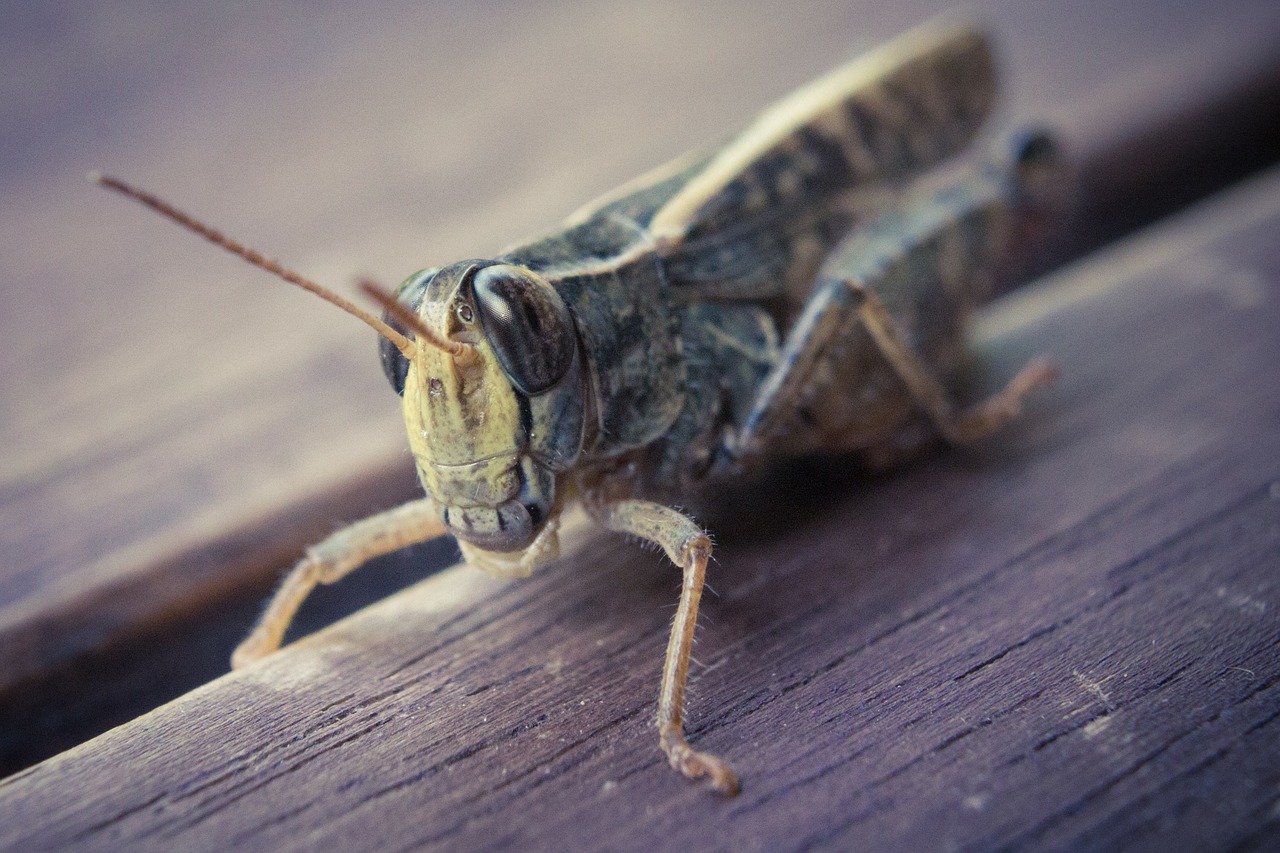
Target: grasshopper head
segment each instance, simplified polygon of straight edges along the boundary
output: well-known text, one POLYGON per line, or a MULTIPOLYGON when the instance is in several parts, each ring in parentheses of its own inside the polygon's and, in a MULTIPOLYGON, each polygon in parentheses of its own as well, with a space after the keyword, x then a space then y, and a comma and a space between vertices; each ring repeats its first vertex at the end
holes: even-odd
POLYGON ((446 524, 458 538, 485 551, 508 552, 526 549, 558 508, 557 480, 576 460, 583 446, 585 388, 577 332, 569 307, 547 281, 525 268, 486 261, 470 261, 415 273, 400 286, 396 296, 417 321, 408 329, 391 311, 383 320, 406 335, 418 332, 418 346, 408 356, 384 337, 381 347, 383 366, 394 388, 401 394, 409 441, 424 488, 441 504, 446 524))
POLYGON ((382 366, 402 398, 409 440, 424 487, 442 506, 446 525, 462 540, 483 551, 510 552, 526 549, 558 510, 557 478, 575 463, 584 443, 586 389, 576 325, 566 303, 548 282, 526 268, 486 261, 472 261, 414 274, 402 284, 395 298, 369 285, 365 288, 388 308, 382 320, 327 289, 238 242, 153 195, 116 178, 93 173, 93 181, 132 198, 251 263, 317 295, 366 323, 381 335, 382 366))

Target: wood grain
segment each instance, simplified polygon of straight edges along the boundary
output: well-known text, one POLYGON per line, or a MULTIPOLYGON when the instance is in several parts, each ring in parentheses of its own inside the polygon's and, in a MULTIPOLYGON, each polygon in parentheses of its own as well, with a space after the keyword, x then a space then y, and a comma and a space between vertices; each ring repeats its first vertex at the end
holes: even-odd
MULTIPOLYGON (((415 493, 397 414, 365 330, 85 184, 88 168, 119 170, 330 283, 368 271, 389 282, 426 263, 484 253, 549 224, 590 197, 677 153, 735 131, 756 109, 847 56, 943 8, 926 0, 892 4, 813 2, 475 5, 388 3, 374 16, 339 3, 313 3, 306 18, 272 9, 214 6, 176 14, 167 3, 125 7, 43 4, 0 11, 0 76, 10 83, 0 105, 6 136, 0 144, 0 282, 7 304, 0 316, 0 650, 0 774, 44 757, 213 678, 280 569, 324 531, 415 493)), ((1105 242, 1273 159, 1279 142, 1275 48, 1280 42, 1280 6, 1259 2, 1044 5, 995 0, 975 5, 999 36, 1008 84, 1000 126, 1041 118, 1058 127, 1084 167, 1081 215, 1058 261, 1105 242)), ((452 559, 447 547, 390 560, 324 595, 309 612, 310 627, 373 600, 452 559)), ((857 553, 880 541, 890 502, 941 477, 955 496, 968 486, 963 467, 987 454, 936 461, 855 501, 859 539, 833 539, 857 553)), ((763 503, 736 523, 765 531, 753 538, 729 537, 722 564, 792 565, 828 537, 825 509, 807 539, 780 539, 777 504, 763 503)), ((643 589, 585 622, 621 620, 614 638, 661 632, 651 618, 627 622, 616 608, 666 607, 668 574, 657 562, 626 562, 643 589)), ((921 551, 945 547, 930 540, 988 516, 974 509, 919 533, 921 551)), ((642 723, 651 687, 643 672, 621 688, 642 723)), ((1075 370, 1101 388, 1109 362, 1081 349, 1075 370)), ((1183 447, 1159 431, 1143 455, 1183 460, 1183 447)), ((1199 388, 1221 365, 1207 357, 1180 361, 1199 388)), ((1132 403, 1179 391, 1177 376, 1161 374, 1156 388, 1137 388, 1132 403)), ((1214 253, 1197 260, 1206 278, 1240 279, 1214 253)), ((612 569, 588 588, 603 601, 621 583, 612 569)), ((1046 474, 1036 503, 1062 498, 1063 485, 1046 474)), ((611 568, 624 548, 592 545, 611 568)), ((648 737, 639 722, 631 734, 641 757, 648 737)), ((1034 432, 1015 447, 1039 450, 1034 432)), ((1266 773, 1246 775, 1266 791, 1266 773)), ((564 596, 553 584, 543 602, 564 596)))
MULTIPOLYGON (((361 271, 392 281, 430 261, 481 254, 552 222, 584 200, 668 157, 737 129, 755 110, 859 48, 876 43, 942 8, 924 0, 884 9, 832 1, 803 4, 523 4, 519 16, 497 9, 389 3, 378 17, 350 13, 342 3, 315 5, 304 22, 272 10, 228 9, 176 14, 167 7, 14 9, 5 33, 6 78, 15 82, 4 125, 15 129, 0 163, 6 305, 0 344, 5 379, 0 424, 0 526, 7 534, 0 569, 0 647, 0 694, 175 618, 192 618, 219 595, 259 593, 316 525, 330 525, 405 498, 403 476, 372 497, 385 470, 408 470, 393 396, 387 395, 366 331, 323 304, 294 293, 81 181, 86 168, 118 170, 326 280, 340 284, 361 271), (220 556, 268 525, 280 546, 229 561, 220 556), (509 69, 475 46, 501 43, 509 69), (367 496, 339 509, 341 494, 367 496)), ((1095 243, 1115 233, 1116 213, 1131 214, 1177 176, 1207 174, 1204 151, 1163 160, 1155 171, 1121 168, 1129 193, 1118 194, 1116 164, 1133 163, 1126 131, 1176 115, 1196 124, 1196 106, 1270 69, 1280 17, 1267 3, 1160 4, 1159 13, 1104 4, 1071 14, 992 0, 974 11, 990 19, 1004 50, 1007 87, 1003 124, 1036 116, 1060 126, 1071 148, 1101 168, 1083 215, 1095 243)), ((1265 120, 1233 126, 1228 161, 1245 169, 1268 151, 1265 120)), ((1276 116, 1264 94, 1243 116, 1276 116)), ((1181 132, 1164 138, 1204 141, 1206 134, 1181 132)))
POLYGON ((252 669, 226 677, 0 784, 0 847, 15 849, 486 849, 519 845, 523 849, 1265 849, 1280 840, 1275 805, 1280 763, 1280 538, 1280 384, 1275 381, 1280 313, 1280 173, 1273 174, 1010 299, 983 321, 981 383, 990 387, 1035 351, 1052 353, 1065 379, 1007 434, 972 451, 938 454, 900 474, 858 484, 830 473, 809 475, 825 492, 769 511, 774 523, 728 536, 720 548, 689 707, 695 741, 735 761, 746 785, 738 799, 720 799, 670 773, 658 753, 649 719, 677 574, 656 556, 590 535, 575 554, 526 582, 506 584, 453 568, 304 640, 252 669))

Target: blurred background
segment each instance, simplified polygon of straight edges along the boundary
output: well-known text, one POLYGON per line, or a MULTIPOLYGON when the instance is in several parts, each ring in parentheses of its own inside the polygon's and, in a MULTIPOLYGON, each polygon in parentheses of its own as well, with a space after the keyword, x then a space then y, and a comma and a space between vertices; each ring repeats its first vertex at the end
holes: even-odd
MULTIPOLYGON (((132 180, 328 285, 347 292, 358 274, 393 284, 423 266, 491 254, 512 240, 549 227, 591 197, 687 149, 721 141, 769 102, 857 52, 950 8, 945 2, 842 0, 770 2, 178 3, 176 2, 0 4, 0 598, 0 698, 46 695, 29 686, 128 637, 151 636, 142 647, 171 642, 198 608, 239 595, 255 602, 306 537, 413 493, 397 403, 381 376, 370 331, 319 301, 286 287, 85 180, 90 169, 132 180), (335 513, 302 512, 289 526, 272 526, 304 502, 367 487, 335 513)), ((1280 37, 1280 4, 1264 0, 1109 3, 989 0, 964 7, 995 33, 1006 83, 994 131, 1036 119, 1060 127, 1069 148, 1097 150, 1136 116, 1272 67, 1280 37)), ((204 658, 171 661, 187 678, 165 682, 181 690, 218 672, 231 648, 219 639, 204 658)), ((227 631, 238 636, 251 616, 252 604, 227 631)))

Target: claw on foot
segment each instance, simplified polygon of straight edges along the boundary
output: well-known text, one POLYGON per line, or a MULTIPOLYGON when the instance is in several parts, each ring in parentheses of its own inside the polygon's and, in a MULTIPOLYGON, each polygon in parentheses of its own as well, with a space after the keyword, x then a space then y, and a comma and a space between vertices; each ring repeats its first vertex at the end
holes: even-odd
POLYGON ((664 731, 661 738, 661 745, 672 767, 689 779, 707 778, 712 788, 721 793, 730 796, 736 795, 740 789, 739 778, 735 772, 726 762, 711 754, 697 751, 691 748, 681 733, 677 731, 664 731))
POLYGON ((953 444, 965 444, 981 439, 1013 420, 1021 413, 1023 398, 1039 387, 1054 382, 1058 376, 1058 370, 1044 358, 1035 358, 1023 367, 1005 387, 953 421, 944 418, 939 425, 943 433, 953 444))

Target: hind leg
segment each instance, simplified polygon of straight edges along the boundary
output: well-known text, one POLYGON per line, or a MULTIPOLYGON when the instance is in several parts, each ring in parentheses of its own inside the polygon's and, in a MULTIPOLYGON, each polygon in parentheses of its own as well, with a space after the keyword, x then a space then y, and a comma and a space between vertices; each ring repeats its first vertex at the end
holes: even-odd
POLYGON ((976 405, 964 410, 959 410, 935 373, 914 349, 905 343, 885 305, 875 293, 855 281, 847 280, 843 284, 853 292, 858 306, 857 312, 863 326, 874 341, 878 350, 906 386, 911 396, 943 438, 953 444, 965 444, 978 440, 1005 425, 1020 413, 1022 399, 1034 389, 1053 381, 1057 375, 1056 369, 1042 358, 1037 358, 1025 365, 1001 390, 976 405))
POLYGON ((921 410, 944 439, 960 445, 983 437, 1018 415, 1024 395, 1053 379, 1054 371, 1043 359, 1030 362, 998 393, 974 407, 961 410, 944 382, 945 372, 957 367, 961 357, 964 322, 972 308, 983 301, 1008 261, 1025 221, 1041 212, 1041 206, 1024 188, 1025 156, 1011 164, 993 165, 925 198, 917 198, 861 226, 832 253, 804 307, 788 333, 776 363, 762 383, 748 415, 731 441, 730 454, 738 459, 779 446, 804 452, 859 449, 882 443, 909 418, 911 409, 921 410))

